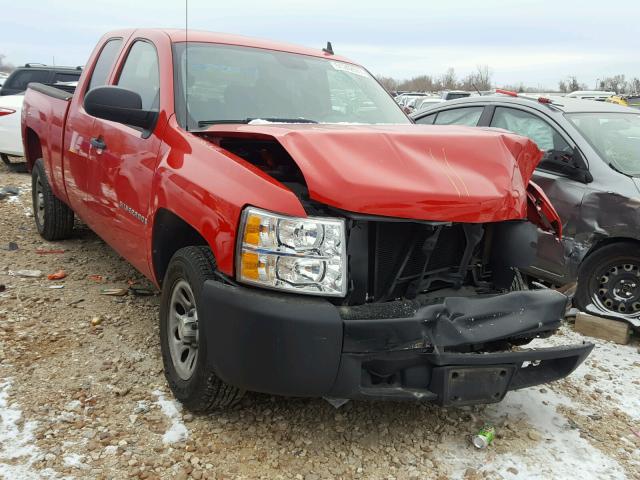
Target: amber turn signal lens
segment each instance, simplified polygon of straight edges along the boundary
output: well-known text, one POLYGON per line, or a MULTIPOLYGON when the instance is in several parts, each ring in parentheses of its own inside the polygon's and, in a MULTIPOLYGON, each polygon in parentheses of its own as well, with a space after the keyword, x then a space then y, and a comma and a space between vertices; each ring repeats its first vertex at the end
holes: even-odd
POLYGON ((241 259, 241 265, 242 277, 253 280, 259 280, 259 268, 260 264, 259 259, 259 255, 255 253, 249 252, 243 252, 241 259))
POLYGON ((259 244, 259 239, 261 223, 261 218, 255 215, 251 215, 247 218, 245 230, 244 243, 251 245, 258 246, 259 244))

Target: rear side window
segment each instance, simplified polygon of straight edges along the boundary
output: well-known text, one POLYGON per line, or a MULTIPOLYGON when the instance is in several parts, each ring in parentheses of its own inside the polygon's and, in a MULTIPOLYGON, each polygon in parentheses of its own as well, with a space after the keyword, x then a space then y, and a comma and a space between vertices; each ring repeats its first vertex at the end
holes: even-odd
POLYGON ((29 83, 35 82, 42 83, 47 83, 49 78, 49 71, 41 70, 32 70, 24 69, 26 70, 21 70, 15 73, 6 85, 6 88, 16 89, 21 91, 26 89, 29 83))
POLYGON ((88 90, 90 90, 96 87, 106 85, 108 76, 115 61, 117 55, 120 50, 122 42, 122 39, 113 39, 106 42, 102 50, 99 55, 94 68, 89 85, 88 90))
POLYGON ((148 42, 144 41, 137 41, 132 45, 121 72, 117 85, 137 93, 141 96, 142 102, 142 108, 146 110, 157 110, 159 106, 159 72, 158 57, 154 46, 148 42))
POLYGON ((484 108, 482 105, 478 107, 469 107, 446 110, 438 113, 434 123, 436 125, 454 125, 473 126, 477 126, 479 120, 482 114, 484 108))
POLYGON ((81 73, 79 70, 78 73, 65 73, 57 72, 54 74, 54 78, 53 83, 66 82, 73 82, 78 81, 79 78, 81 73))

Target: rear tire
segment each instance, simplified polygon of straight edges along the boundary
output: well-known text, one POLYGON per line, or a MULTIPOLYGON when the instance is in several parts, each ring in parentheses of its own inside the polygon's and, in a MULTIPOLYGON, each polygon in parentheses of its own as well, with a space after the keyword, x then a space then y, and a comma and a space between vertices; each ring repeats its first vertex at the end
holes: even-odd
POLYGON ((0 154, 0 158, 6 165, 11 166, 11 162, 9 157, 7 154, 1 153, 0 154))
POLYGON ((578 282, 574 303, 579 310, 584 311, 589 304, 593 304, 600 310, 626 315, 640 315, 640 250, 637 243, 630 242, 620 242, 603 246, 588 256, 581 265, 578 275, 578 282))
POLYGON ((32 194, 34 218, 38 232, 45 240, 50 241, 62 240, 69 238, 72 234, 74 223, 74 213, 68 206, 54 195, 49 184, 42 159, 38 159, 35 163, 32 172, 32 194))
POLYGON ((207 363, 207 340, 202 329, 198 329, 198 306, 202 300, 202 289, 206 280, 215 280, 216 262, 209 247, 197 246, 181 248, 172 257, 164 279, 161 301, 160 318, 160 334, 162 354, 165 376, 174 395, 186 408, 196 413, 231 407, 243 397, 244 391, 224 383, 207 363))

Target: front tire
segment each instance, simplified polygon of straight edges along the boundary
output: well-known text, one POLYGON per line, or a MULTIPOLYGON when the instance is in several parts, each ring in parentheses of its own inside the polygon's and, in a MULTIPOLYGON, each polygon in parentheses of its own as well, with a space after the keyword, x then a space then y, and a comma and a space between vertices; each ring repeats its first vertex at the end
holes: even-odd
POLYGON ((32 191, 33 209, 35 221, 38 232, 45 240, 50 241, 62 240, 69 238, 72 234, 74 223, 74 213, 68 206, 54 195, 49 184, 42 159, 38 159, 35 163, 32 172, 32 191))
POLYGON ((179 249, 172 258, 164 279, 161 301, 160 318, 160 334, 162 354, 165 376, 174 395, 186 408, 194 412, 202 412, 231 407, 241 399, 245 392, 223 382, 207 364, 207 340, 202 329, 198 329, 199 307, 202 297, 202 289, 206 280, 215 280, 215 260, 210 248, 201 246, 193 246, 179 249))
POLYGON ((640 252, 637 244, 630 242, 621 242, 601 247, 586 258, 579 269, 577 290, 574 299, 575 306, 583 312, 589 304, 594 304, 598 309, 619 314, 636 316, 640 315, 640 252))

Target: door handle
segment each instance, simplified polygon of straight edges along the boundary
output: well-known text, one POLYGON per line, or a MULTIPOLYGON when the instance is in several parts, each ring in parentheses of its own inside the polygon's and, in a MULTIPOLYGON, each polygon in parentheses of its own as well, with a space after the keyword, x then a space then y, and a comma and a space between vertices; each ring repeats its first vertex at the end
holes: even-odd
POLYGON ((106 149, 106 145, 103 139, 99 137, 97 138, 93 137, 95 138, 91 138, 90 143, 97 151, 97 153, 101 153, 106 149))

